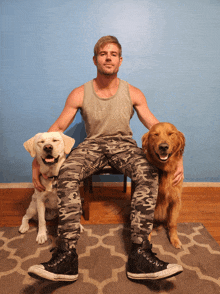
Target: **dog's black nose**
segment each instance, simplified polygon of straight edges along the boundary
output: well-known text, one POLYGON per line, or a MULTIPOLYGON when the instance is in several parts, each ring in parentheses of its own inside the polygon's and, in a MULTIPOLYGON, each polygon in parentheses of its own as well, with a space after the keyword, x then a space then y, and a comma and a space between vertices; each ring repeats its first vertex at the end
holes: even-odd
POLYGON ((164 152, 168 150, 169 146, 167 143, 161 143, 159 146, 159 150, 164 152))
POLYGON ((49 144, 47 145, 45 145, 43 149, 45 152, 51 152, 53 150, 53 146, 49 144))

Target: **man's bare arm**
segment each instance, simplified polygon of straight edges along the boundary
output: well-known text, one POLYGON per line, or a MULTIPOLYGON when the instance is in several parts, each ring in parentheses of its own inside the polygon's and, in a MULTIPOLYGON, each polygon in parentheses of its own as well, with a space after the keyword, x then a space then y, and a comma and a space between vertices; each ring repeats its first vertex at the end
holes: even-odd
MULTIPOLYGON (((154 124, 159 123, 159 122, 156 118, 151 112, 148 107, 146 99, 143 93, 138 89, 130 85, 129 84, 129 89, 133 105, 135 108, 137 112, 139 118, 146 128, 150 129, 154 124)), ((178 163, 177 169, 174 176, 173 183, 174 186, 178 184, 180 181, 184 179, 184 175, 183 158, 181 158, 178 163)))
MULTIPOLYGON (((64 132, 69 126, 73 121, 77 112, 78 109, 82 107, 83 102, 84 90, 84 86, 81 86, 81 87, 74 89, 70 94, 67 99, 63 110, 61 114, 54 124, 49 128, 48 132, 56 132, 54 131, 64 132)), ((35 158, 32 163, 32 180, 35 188, 40 192, 45 191, 45 187, 41 184, 40 179, 40 167, 36 159, 37 158, 35 158)))
POLYGON ((159 123, 159 122, 149 109, 147 103, 146 99, 144 95, 139 89, 129 85, 129 90, 132 102, 135 109, 140 120, 146 128, 150 129, 154 124, 159 123))
POLYGON ((63 110, 59 117, 52 126, 48 129, 49 132, 56 131, 64 132, 69 126, 72 123, 79 108, 81 108, 83 103, 84 90, 84 86, 81 86, 81 87, 74 89, 69 95, 67 99, 63 110))

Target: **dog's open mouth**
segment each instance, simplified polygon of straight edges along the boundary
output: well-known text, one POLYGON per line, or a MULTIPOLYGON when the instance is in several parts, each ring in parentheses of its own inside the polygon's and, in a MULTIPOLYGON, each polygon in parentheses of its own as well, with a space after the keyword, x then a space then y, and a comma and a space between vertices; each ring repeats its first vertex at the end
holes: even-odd
POLYGON ((168 160, 172 154, 173 153, 165 154, 160 154, 156 152, 155 153, 159 159, 159 160, 164 162, 168 160))
POLYGON ((54 156, 48 155, 44 158, 42 158, 43 161, 45 165, 52 165, 57 163, 59 159, 59 155, 57 158, 52 157, 54 156))

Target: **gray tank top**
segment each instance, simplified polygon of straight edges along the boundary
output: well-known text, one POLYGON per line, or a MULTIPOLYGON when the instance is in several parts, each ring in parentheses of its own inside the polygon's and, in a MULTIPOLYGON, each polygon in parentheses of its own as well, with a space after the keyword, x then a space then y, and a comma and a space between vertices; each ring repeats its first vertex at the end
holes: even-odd
POLYGON ((124 137, 132 138, 132 132, 129 124, 134 112, 132 103, 131 98, 129 92, 129 87, 127 82, 119 79, 119 86, 116 94, 111 97, 107 98, 101 98, 95 93, 93 85, 93 80, 92 80, 84 84, 84 92, 83 105, 81 109, 81 113, 84 121, 87 135, 87 139, 91 139, 109 136, 124 137))

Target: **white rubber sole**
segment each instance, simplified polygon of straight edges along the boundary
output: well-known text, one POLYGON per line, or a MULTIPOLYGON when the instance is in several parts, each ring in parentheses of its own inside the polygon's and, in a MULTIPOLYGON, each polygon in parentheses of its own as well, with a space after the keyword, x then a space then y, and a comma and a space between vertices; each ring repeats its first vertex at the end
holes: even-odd
POLYGON ((46 271, 43 265, 33 265, 35 266, 31 266, 28 270, 28 274, 32 277, 37 278, 42 278, 53 281, 60 281, 69 282, 74 281, 78 279, 78 274, 76 275, 69 275, 57 274, 46 271))
POLYGON ((175 275, 180 274, 183 270, 182 266, 181 265, 173 264, 169 264, 167 269, 158 272, 152 273, 135 273, 127 272, 127 274, 128 278, 138 280, 146 280, 144 279, 154 280, 168 278, 175 275))

